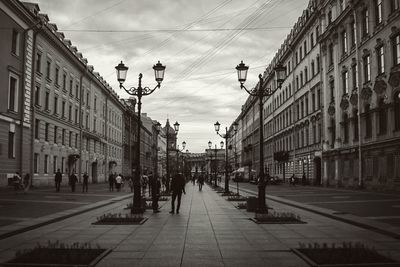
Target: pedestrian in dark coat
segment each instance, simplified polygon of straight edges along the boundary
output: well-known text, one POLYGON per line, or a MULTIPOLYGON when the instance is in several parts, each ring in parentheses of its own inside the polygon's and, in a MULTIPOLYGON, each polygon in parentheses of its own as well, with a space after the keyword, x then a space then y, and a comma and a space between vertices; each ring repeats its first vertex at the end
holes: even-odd
POLYGON ((88 192, 88 187, 89 177, 86 171, 83 176, 83 192, 88 192))
POLYGON ((204 182, 204 177, 201 173, 200 177, 199 175, 197 181, 199 187, 199 191, 202 191, 202 189, 204 182))
POLYGON ((56 192, 59 192, 60 190, 60 188, 62 180, 62 175, 60 171, 60 169, 58 169, 55 175, 55 182, 56 192))
POLYGON ((150 176, 149 179, 149 184, 151 188, 152 205, 153 213, 158 213, 159 211, 158 201, 160 193, 160 188, 161 184, 156 176, 150 176))
POLYGON ((69 178, 69 183, 71 187, 71 191, 74 192, 75 192, 75 188, 76 184, 78 181, 77 177, 73 171, 69 178))
POLYGON ((178 173, 174 176, 173 177, 171 183, 172 198, 171 205, 171 210, 170 212, 172 215, 175 211, 175 199, 178 198, 177 205, 176 213, 179 214, 179 209, 180 209, 182 193, 186 194, 185 189, 185 180, 182 174, 180 173, 178 173))
POLYGON ((114 176, 111 172, 108 179, 109 185, 109 190, 110 192, 115 190, 114 189, 115 178, 114 176))
POLYGON ((306 185, 306 177, 305 173, 303 173, 302 180, 302 184, 303 186, 306 185))

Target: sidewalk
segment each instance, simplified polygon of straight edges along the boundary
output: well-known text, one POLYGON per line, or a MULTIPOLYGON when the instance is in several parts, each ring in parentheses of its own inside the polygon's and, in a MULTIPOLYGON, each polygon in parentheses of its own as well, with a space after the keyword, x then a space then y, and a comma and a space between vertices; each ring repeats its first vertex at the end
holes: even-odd
POLYGON ((400 260, 400 244, 398 240, 303 210, 277 203, 272 203, 272 207, 277 211, 289 211, 299 215, 308 224, 291 224, 259 225, 247 219, 255 214, 236 209, 234 205, 206 186, 201 193, 190 183, 186 185, 187 194, 183 196, 180 214, 169 215, 170 202, 165 203, 161 213, 155 214, 146 211, 145 216, 150 218, 143 225, 123 226, 92 225, 96 217, 108 212, 118 213, 130 212, 123 209, 130 200, 121 201, 21 234, 0 240, 0 256, 1 262, 11 259, 17 250, 35 246, 37 242, 45 243, 49 240, 54 241, 59 240, 65 243, 82 242, 89 242, 113 249, 97 266, 257 266, 308 266, 305 262, 289 250, 298 246, 298 242, 340 243, 344 241, 362 242, 374 247, 384 254, 390 253, 391 257, 400 260))

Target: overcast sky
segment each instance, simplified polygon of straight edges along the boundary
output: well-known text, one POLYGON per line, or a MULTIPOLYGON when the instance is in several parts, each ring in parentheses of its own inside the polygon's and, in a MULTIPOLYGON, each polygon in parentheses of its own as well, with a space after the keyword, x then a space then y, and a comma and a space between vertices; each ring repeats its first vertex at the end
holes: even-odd
POLYGON ((222 127, 229 126, 238 115, 248 95, 240 89, 235 68, 242 59, 250 68, 246 85, 253 88, 257 81, 257 75, 265 69, 295 22, 307 5, 308 0, 164 0, 157 1, 141 0, 28 0, 38 3, 42 13, 48 14, 51 22, 56 24, 95 68, 117 92, 122 97, 128 97, 125 93, 119 90, 114 67, 122 60, 129 68, 126 86, 137 86, 137 75, 143 72, 143 86, 154 87, 155 83, 152 67, 158 60, 166 66, 165 78, 160 89, 142 99, 142 112, 165 125, 167 116, 173 124, 177 120, 181 124, 177 143, 185 141, 190 152, 204 152, 209 140, 218 144, 222 140, 215 133, 213 124, 218 120, 222 127))

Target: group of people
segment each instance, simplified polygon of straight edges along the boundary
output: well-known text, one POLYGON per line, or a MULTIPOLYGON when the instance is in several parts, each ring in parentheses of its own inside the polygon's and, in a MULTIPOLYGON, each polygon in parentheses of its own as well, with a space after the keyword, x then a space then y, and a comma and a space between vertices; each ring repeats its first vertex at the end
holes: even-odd
POLYGON ((199 191, 202 191, 202 188, 204 184, 205 180, 205 178, 203 174, 194 174, 192 178, 192 182, 194 186, 195 185, 197 180, 198 188, 199 186, 199 191))
MULTIPOLYGON (((71 188, 71 192, 75 192, 76 188, 76 184, 78 183, 78 179, 76 173, 75 175, 75 171, 72 171, 68 178, 68 184, 71 188)), ((62 182, 62 178, 63 176, 59 168, 55 174, 54 181, 55 179, 55 184, 56 192, 60 192, 60 190, 62 182)), ((81 177, 83 178, 82 183, 82 192, 88 192, 89 176, 87 172, 84 172, 83 176, 81 177)))
MULTIPOLYGON (((117 192, 120 192, 122 187, 123 187, 124 182, 124 178, 121 174, 111 173, 109 176, 108 180, 109 186, 109 190, 110 192, 114 191, 114 187, 116 188, 117 192)), ((132 193, 133 184, 130 183, 131 191, 132 193)), ((129 181, 131 182, 130 178, 129 181)))
POLYGON ((22 191, 25 193, 29 190, 30 182, 30 175, 29 173, 25 174, 23 180, 19 172, 17 172, 13 175, 12 180, 12 184, 14 188, 15 193, 19 192, 17 191, 22 191))

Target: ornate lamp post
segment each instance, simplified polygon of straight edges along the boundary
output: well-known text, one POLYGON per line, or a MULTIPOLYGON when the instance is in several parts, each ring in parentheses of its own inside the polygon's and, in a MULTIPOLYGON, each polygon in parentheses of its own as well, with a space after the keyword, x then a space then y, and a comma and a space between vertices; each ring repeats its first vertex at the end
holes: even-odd
POLYGON ((156 133, 157 136, 156 137, 157 142, 155 160, 155 171, 154 173, 158 179, 159 176, 158 175, 158 136, 160 132, 161 128, 161 125, 158 121, 155 125, 156 133))
POLYGON ((134 187, 133 206, 131 212, 133 214, 140 214, 144 212, 144 210, 141 206, 140 173, 141 166, 140 165, 140 143, 141 121, 141 98, 148 95, 152 94, 156 89, 160 87, 164 77, 165 67, 159 62, 153 66, 155 77, 157 84, 153 89, 146 87, 142 87, 142 73, 139 74, 139 80, 137 88, 133 87, 126 89, 123 85, 126 79, 128 67, 124 65, 122 61, 116 67, 117 75, 117 79, 120 85, 120 88, 125 90, 129 95, 138 97, 138 127, 137 138, 136 161, 136 165, 134 179, 133 183, 134 187))
POLYGON ((177 154, 177 173, 179 170, 179 152, 183 152, 184 151, 186 146, 186 142, 184 140, 182 143, 182 150, 179 149, 179 144, 176 150, 177 154))
MULTIPOLYGON (((166 177, 166 190, 168 194, 170 190, 170 185, 169 180, 170 182, 169 162, 169 136, 170 138, 169 128, 170 126, 169 121, 167 118, 166 129, 166 177)), ((174 129, 176 133, 180 130, 179 129, 180 124, 176 121, 174 124, 174 129)))
MULTIPOLYGON (((214 147, 213 151, 215 155, 214 167, 215 183, 215 188, 217 185, 217 153, 218 151, 216 143, 215 145, 215 149, 214 147)), ((208 145, 208 146, 211 151, 212 142, 210 141, 209 140, 208 145)), ((224 144, 224 143, 222 140, 220 143, 221 149, 223 148, 224 144)), ((212 153, 211 155, 211 163, 212 161, 212 153)))
MULTIPOLYGON (((228 145, 226 145, 225 148, 225 190, 224 195, 228 195, 230 193, 229 186, 228 167, 228 145)), ((225 139, 225 143, 228 144, 228 139, 232 138, 233 137, 232 133, 229 132, 227 127, 225 127, 225 134, 221 134, 219 133, 220 129, 220 123, 217 121, 214 125, 216 133, 221 137, 225 139)), ((234 134, 236 134, 238 125, 236 122, 233 125, 234 134)))
MULTIPOLYGON (((264 145, 263 138, 264 140, 263 129, 263 98, 271 96, 274 93, 275 89, 271 88, 264 88, 265 86, 264 81, 261 74, 259 74, 259 80, 258 87, 249 90, 244 86, 247 76, 247 72, 249 68, 242 61, 236 68, 238 75, 238 80, 240 84, 241 89, 245 89, 248 94, 255 97, 258 97, 259 107, 259 126, 260 162, 259 175, 260 177, 258 185, 258 205, 256 213, 263 214, 268 213, 268 209, 266 205, 265 198, 265 192, 266 182, 264 178, 264 145)), ((275 68, 275 79, 277 83, 277 88, 281 88, 281 86, 285 78, 286 72, 286 68, 281 65, 277 65, 275 68)))

